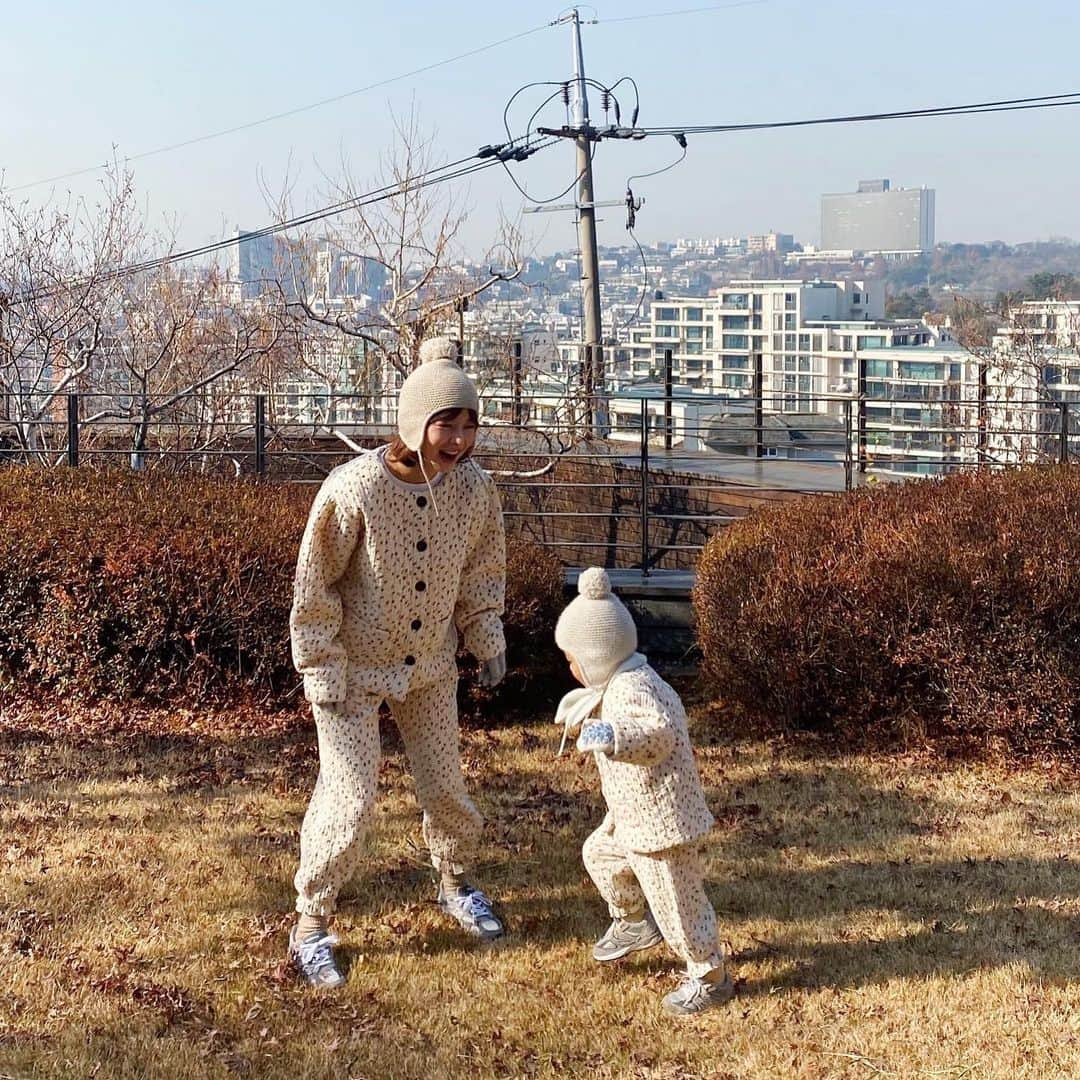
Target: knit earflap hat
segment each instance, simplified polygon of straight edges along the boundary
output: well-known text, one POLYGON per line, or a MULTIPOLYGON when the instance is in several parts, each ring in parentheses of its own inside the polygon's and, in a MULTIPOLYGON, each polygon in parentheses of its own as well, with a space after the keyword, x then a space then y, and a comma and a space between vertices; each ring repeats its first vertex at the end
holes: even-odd
POLYGON ((417 453, 420 449, 426 428, 432 416, 446 409, 469 409, 479 414, 479 402, 476 387, 456 362, 457 343, 447 337, 436 337, 424 341, 420 347, 420 365, 405 380, 399 393, 398 406, 398 429, 400 437, 409 450, 417 453))
POLYGON ((582 571, 578 583, 579 595, 564 609, 556 625, 555 638, 558 647, 574 659, 587 683, 592 687, 604 685, 611 676, 637 649, 637 632, 631 613, 612 592, 609 577, 602 568, 594 567, 582 571))

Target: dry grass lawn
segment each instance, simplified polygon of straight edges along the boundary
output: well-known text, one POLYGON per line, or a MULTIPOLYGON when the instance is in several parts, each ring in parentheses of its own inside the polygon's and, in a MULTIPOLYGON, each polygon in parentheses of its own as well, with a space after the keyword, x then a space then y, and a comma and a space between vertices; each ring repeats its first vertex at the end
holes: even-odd
POLYGON ((732 954, 739 995, 727 1009, 681 1023, 662 1014, 658 998, 673 985, 677 965, 662 948, 607 968, 590 961, 589 946, 607 919, 579 861, 580 843, 602 814, 591 763, 553 756, 558 733, 546 722, 465 735, 464 754, 471 783, 492 826, 480 882, 499 898, 513 933, 505 945, 485 949, 465 941, 438 913, 419 847, 418 818, 400 746, 389 740, 369 871, 344 897, 338 924, 350 976, 343 992, 315 996, 295 983, 282 962, 299 823, 315 773, 312 733, 304 726, 262 734, 65 734, 50 716, 0 726, 0 1077, 534 1077, 835 1077, 1036 1078, 1080 1076, 1080 797, 1074 776, 1050 768, 948 765, 926 758, 839 754, 802 743, 733 738, 699 746, 699 762, 720 825, 711 844, 711 894, 732 954))

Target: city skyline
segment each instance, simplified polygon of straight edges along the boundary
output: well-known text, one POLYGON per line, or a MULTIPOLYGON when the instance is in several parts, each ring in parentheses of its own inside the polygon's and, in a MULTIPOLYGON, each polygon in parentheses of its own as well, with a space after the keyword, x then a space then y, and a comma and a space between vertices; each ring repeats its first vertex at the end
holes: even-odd
MULTIPOLYGON (((571 74, 569 31, 545 26, 559 12, 531 2, 508 11, 489 3, 472 8, 468 19, 434 5, 373 5, 363 12, 327 1, 306 7, 306 35, 280 2, 225 10, 198 3, 181 14, 117 3, 92 11, 65 1, 11 14, 0 52, 0 87, 13 107, 0 142, 4 186, 15 200, 94 194, 101 174, 85 173, 49 185, 34 182, 85 168, 112 156, 136 156, 192 139, 199 142, 132 161, 136 189, 154 224, 165 223, 184 248, 269 222, 269 205, 291 177, 293 205, 300 212, 329 202, 320 173, 334 175, 338 158, 346 155, 363 187, 393 139, 391 110, 401 116, 414 107, 439 159, 455 160, 503 137, 503 105, 528 80, 564 80, 571 74), (427 72, 214 139, 202 137, 433 65, 427 72), (516 38, 462 60, 442 62, 506 38, 516 38)), ((1072 4, 1056 0, 1014 24, 986 18, 986 4, 912 5, 872 20, 850 17, 844 4, 751 0, 697 13, 650 18, 666 5, 636 0, 605 10, 583 32, 587 74, 608 84, 631 74, 640 86, 642 124, 782 120, 1065 92, 1071 85, 1071 41, 1080 19, 1072 4)), ((687 160, 660 176, 631 181, 636 194, 646 195, 636 235, 647 244, 687 236, 793 233, 800 242, 817 244, 820 195, 849 189, 858 176, 892 176, 905 186, 937 189, 937 239, 948 242, 1080 237, 1080 208, 1069 189, 1077 158, 1074 109, 689 137, 687 160)), ((478 256, 495 234, 497 212, 516 219, 525 201, 500 168, 453 188, 471 212, 461 235, 465 251, 478 256)), ((664 167, 680 154, 673 140, 657 137, 641 142, 601 144, 596 161, 597 198, 620 199, 629 175, 664 167)), ((573 179, 573 151, 566 144, 510 168, 532 194, 548 199, 573 179)), ((542 254, 576 246, 571 213, 523 215, 527 245, 542 254)), ((511 129, 519 132, 551 88, 523 92, 510 110, 511 129)), ((601 213, 600 243, 611 246, 628 242, 620 207, 601 213)), ((533 123, 561 124, 563 107, 556 100, 533 123)), ((593 122, 602 120, 599 94, 592 93, 593 122)))

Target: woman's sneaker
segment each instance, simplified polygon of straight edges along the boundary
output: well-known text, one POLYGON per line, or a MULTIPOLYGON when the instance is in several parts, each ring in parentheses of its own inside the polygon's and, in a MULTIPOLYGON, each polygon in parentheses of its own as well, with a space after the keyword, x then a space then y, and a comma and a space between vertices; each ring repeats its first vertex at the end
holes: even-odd
POLYGON ((469 933, 485 941, 493 941, 502 937, 506 931, 503 924, 493 912, 491 902, 481 891, 470 886, 464 886, 455 893, 449 893, 440 885, 437 900, 439 907, 453 918, 469 933))
POLYGON ((679 1016, 687 1016, 699 1013, 707 1009, 725 1004, 734 997, 734 986, 726 972, 723 979, 712 984, 691 976, 686 976, 677 989, 663 998, 663 1007, 666 1012, 679 1016))
POLYGON ((650 948, 662 942, 662 936, 651 913, 647 911, 643 919, 633 922, 621 919, 615 919, 593 948, 593 958, 598 961, 605 962, 617 960, 632 952, 650 948))
POLYGON ((333 989, 342 986, 346 981, 345 977, 338 967, 333 952, 333 947, 340 942, 336 935, 317 931, 311 934, 302 943, 296 940, 296 925, 290 930, 288 952, 290 962, 299 975, 311 986, 317 988, 333 989))

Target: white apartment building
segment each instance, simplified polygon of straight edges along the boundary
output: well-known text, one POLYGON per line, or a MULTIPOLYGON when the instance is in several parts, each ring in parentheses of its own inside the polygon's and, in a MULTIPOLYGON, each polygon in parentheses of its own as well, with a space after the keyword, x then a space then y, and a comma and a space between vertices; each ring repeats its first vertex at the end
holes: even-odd
MULTIPOLYGON (((884 310, 884 291, 881 283, 856 281, 734 281, 710 297, 656 299, 650 306, 650 332, 631 342, 630 379, 664 379, 667 350, 671 350, 673 384, 715 393, 752 392, 756 358, 762 358, 763 392, 802 396, 808 408, 812 397, 822 397, 847 374, 839 361, 830 365, 830 353, 854 349, 861 332, 864 347, 883 345, 895 326, 878 321, 884 310), (845 332, 848 322, 858 327, 845 332)), ((917 332, 913 324, 905 324, 907 336, 917 332)))
POLYGON ((673 388, 747 401, 754 396, 755 369, 760 361, 763 409, 766 414, 792 416, 816 414, 852 424, 854 451, 875 468, 914 473, 938 473, 950 466, 976 460, 974 416, 971 405, 978 393, 978 360, 952 341, 948 330, 913 320, 884 320, 884 294, 879 283, 860 281, 734 281, 709 298, 663 298, 651 304, 649 331, 634 335, 630 344, 631 381, 657 380, 662 390, 667 353, 670 349, 673 388))
POLYGON ((1023 302, 994 336, 986 361, 987 434, 986 458, 995 464, 1016 464, 1028 461, 1058 460, 1063 449, 1062 432, 1066 434, 1068 453, 1075 454, 1080 447, 1080 364, 1080 300, 1035 300, 1023 302))
POLYGON ((978 430, 979 361, 959 345, 894 345, 889 347, 860 350, 855 362, 862 372, 852 381, 852 404, 843 407, 851 411, 856 457, 861 451, 870 469, 922 475, 937 475, 978 462, 979 453, 978 430), (861 408, 858 400, 860 383, 862 388, 861 408))

